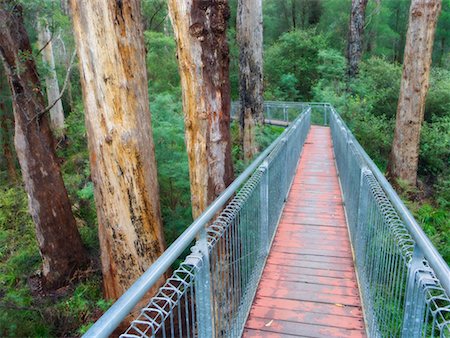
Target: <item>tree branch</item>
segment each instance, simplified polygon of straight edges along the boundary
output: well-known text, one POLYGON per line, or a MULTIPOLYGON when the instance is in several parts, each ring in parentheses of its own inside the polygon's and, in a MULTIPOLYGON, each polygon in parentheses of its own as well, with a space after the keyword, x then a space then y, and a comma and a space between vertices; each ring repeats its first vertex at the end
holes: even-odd
POLYGON ((69 81, 71 70, 73 66, 75 57, 76 56, 76 52, 75 49, 71 57, 69 65, 63 85, 62 90, 61 88, 60 94, 54 101, 41 111, 36 114, 30 121, 29 123, 31 123, 34 119, 38 118, 52 109, 56 104, 62 97, 67 87, 69 81))
POLYGON ((39 55, 50 43, 53 39, 54 35, 54 31, 50 31, 50 33, 51 35, 49 40, 44 44, 42 48, 40 48, 36 54, 36 57, 39 56, 39 55))

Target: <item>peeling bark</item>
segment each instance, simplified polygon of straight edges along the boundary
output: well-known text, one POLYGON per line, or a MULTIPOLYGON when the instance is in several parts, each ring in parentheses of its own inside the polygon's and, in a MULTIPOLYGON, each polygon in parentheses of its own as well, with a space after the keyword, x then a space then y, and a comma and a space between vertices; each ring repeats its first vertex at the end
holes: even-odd
POLYGON ((183 107, 185 115, 185 134, 189 163, 193 218, 197 218, 205 209, 233 180, 233 171, 231 154, 230 117, 229 51, 226 34, 227 21, 230 15, 228 0, 169 0, 169 11, 177 44, 177 50, 181 81, 183 92, 183 107))
POLYGON ((388 166, 388 175, 392 180, 401 179, 412 185, 416 185, 420 139, 420 131, 424 116, 426 95, 428 91, 430 70, 432 59, 432 50, 436 26, 441 8, 441 0, 413 0, 411 3, 408 30, 406 40, 400 95, 397 109, 395 133, 388 166))
POLYGON ((39 44, 42 49, 42 57, 44 62, 48 68, 48 73, 45 77, 46 90, 48 102, 48 106, 57 101, 55 104, 50 110, 50 121, 51 127, 56 137, 60 138, 64 137, 64 113, 62 103, 62 101, 58 99, 60 95, 58 80, 55 68, 55 62, 54 58, 52 37, 48 28, 47 22, 42 23, 38 21, 38 38, 39 44))
POLYGON ((0 52, 7 75, 13 98, 13 106, 15 121, 15 146, 28 196, 30 213, 36 226, 36 233, 43 262, 44 287, 56 288, 68 280, 76 270, 87 263, 87 257, 75 222, 54 149, 54 141, 46 114, 37 116, 44 108, 44 98, 40 90, 38 76, 28 36, 24 26, 21 7, 12 1, 3 1, 0 5, 0 21, 2 25, 0 32, 0 52))
POLYGON ((250 161, 259 150, 255 137, 255 126, 260 126, 264 123, 263 108, 263 52, 262 48, 263 40, 263 27, 262 0, 239 0, 237 10, 237 40, 239 47, 239 71, 240 113, 240 130, 245 161, 250 161))
MULTIPOLYGON (((86 123, 92 176, 98 217, 102 267, 104 281, 105 297, 114 299, 119 297, 162 253, 165 247, 163 235, 159 201, 159 194, 149 103, 143 34, 140 12, 140 1, 134 0, 112 1, 108 0, 71 0, 71 10, 79 60, 83 97, 86 114, 86 123)), ((154 292, 162 284, 155 284, 154 292)))
POLYGON ((348 67, 347 72, 350 79, 357 77, 358 71, 359 63, 361 59, 363 47, 362 40, 364 32, 365 12, 368 0, 352 0, 351 14, 350 17, 349 30, 347 51, 347 55, 348 67))

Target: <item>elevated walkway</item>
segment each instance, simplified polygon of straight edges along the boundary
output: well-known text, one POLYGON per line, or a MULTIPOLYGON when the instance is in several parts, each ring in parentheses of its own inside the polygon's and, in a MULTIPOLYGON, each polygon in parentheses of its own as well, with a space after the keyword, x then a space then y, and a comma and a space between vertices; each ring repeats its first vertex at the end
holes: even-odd
POLYGON ((365 337, 363 317, 342 199, 333 153, 330 129, 326 127, 312 126, 306 141, 300 161, 274 240, 244 331, 244 337, 306 336, 311 337, 365 337))
MULTIPOLYGON (((176 240, 111 307, 86 333, 84 337, 109 337, 120 324, 129 326, 121 338, 180 337, 204 338, 247 337, 363 337, 367 334, 371 337, 450 337, 450 269, 389 183, 352 134, 338 113, 329 103, 265 102, 265 119, 290 122, 280 136, 260 154, 176 240), (153 297, 147 292, 159 285, 162 275, 169 276, 153 297), (130 324, 126 319, 131 315, 135 319, 130 324)), ((234 113, 239 105, 233 104, 234 113)))

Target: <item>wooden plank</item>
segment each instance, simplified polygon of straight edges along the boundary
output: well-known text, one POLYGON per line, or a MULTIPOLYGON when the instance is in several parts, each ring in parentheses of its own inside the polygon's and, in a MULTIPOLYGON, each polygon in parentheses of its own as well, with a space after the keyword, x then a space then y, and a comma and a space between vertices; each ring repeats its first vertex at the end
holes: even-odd
POLYGON ((335 327, 353 330, 360 330, 364 329, 364 324, 361 318, 344 316, 337 316, 333 314, 322 314, 318 315, 317 313, 306 311, 292 311, 285 309, 268 308, 263 306, 254 306, 250 312, 250 316, 260 318, 265 318, 301 323, 335 327))
POLYGON ((314 262, 336 263, 343 264, 347 264, 353 266, 353 260, 349 257, 343 257, 321 256, 304 254, 286 253, 273 249, 271 252, 271 257, 274 258, 289 259, 293 259, 314 262))
POLYGON ((306 336, 292 335, 275 333, 273 332, 261 330, 257 330, 246 328, 244 330, 243 336, 250 338, 281 338, 300 337, 304 337, 306 336))
POLYGON ((351 257, 351 251, 339 251, 332 249, 328 250, 323 248, 306 248, 295 246, 288 246, 281 244, 274 243, 272 247, 279 251, 288 253, 301 254, 309 254, 325 256, 340 257, 351 257))
POLYGON ((325 270, 321 269, 310 268, 290 266, 283 265, 279 265, 271 263, 267 265, 268 271, 272 271, 268 269, 276 269, 276 271, 281 272, 293 273, 298 274, 302 274, 306 276, 316 276, 321 277, 338 278, 351 279, 355 277, 354 272, 342 271, 325 270))
POLYGON ((365 337, 365 329, 352 255, 339 183, 333 157, 331 138, 329 128, 312 127, 307 139, 299 166, 281 218, 273 244, 244 331, 243 337, 293 337, 297 336, 318 337, 365 337))
POLYGON ((281 334, 290 334, 292 335, 299 334, 310 337, 317 337, 321 338, 338 337, 358 338, 365 336, 364 330, 351 330, 327 326, 308 324, 296 322, 278 320, 254 317, 250 317, 246 324, 246 328, 266 331, 281 334))
POLYGON ((302 282, 318 284, 326 285, 331 286, 339 286, 353 288, 357 288, 357 284, 356 279, 346 278, 338 278, 326 277, 314 275, 305 275, 296 273, 292 273, 288 271, 279 271, 275 268, 266 270, 266 272, 271 272, 266 274, 263 278, 268 279, 287 281, 302 282))
POLYGON ((306 311, 321 314, 329 314, 339 316, 344 316, 362 318, 362 311, 360 307, 349 306, 345 306, 341 304, 328 304, 324 303, 314 302, 295 300, 287 299, 289 300, 274 298, 270 298, 264 297, 257 295, 254 301, 253 306, 261 306, 263 307, 270 303, 270 308, 290 310, 294 312, 301 311, 306 311))

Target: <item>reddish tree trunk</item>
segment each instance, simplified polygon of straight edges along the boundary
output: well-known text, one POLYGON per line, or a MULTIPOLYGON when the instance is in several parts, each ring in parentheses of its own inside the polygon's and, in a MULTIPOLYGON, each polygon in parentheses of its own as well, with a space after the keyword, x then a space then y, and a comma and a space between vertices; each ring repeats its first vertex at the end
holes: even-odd
POLYGON ((2 131, 2 145, 3 155, 6 163, 6 167, 10 181, 10 182, 15 183, 17 180, 17 175, 15 161, 15 157, 12 149, 10 135, 10 131, 13 127, 14 123, 13 118, 11 118, 12 112, 8 109, 4 99, 2 99, 2 96, 6 96, 9 91, 8 85, 4 76, 3 67, 0 67, 0 128, 2 131), (12 123, 12 126, 9 125, 9 119, 12 123))
POLYGON ((0 32, 0 51, 13 97, 13 106, 15 121, 15 147, 21 168, 26 190, 28 194, 30 212, 35 223, 38 242, 43 261, 43 272, 45 285, 52 288, 61 285, 74 273, 76 269, 84 265, 87 261, 86 253, 81 241, 66 190, 63 182, 57 157, 54 151, 53 137, 50 128, 47 114, 40 114, 45 108, 43 95, 39 87, 39 81, 35 63, 31 56, 32 52, 28 36, 24 26, 20 4, 16 5, 14 1, 3 1, 0 6, 0 21, 2 25, 0 32))
POLYGON ((185 115, 186 142, 189 162, 192 206, 194 219, 198 217, 205 209, 233 180, 233 172, 231 152, 230 119, 229 52, 226 33, 227 21, 230 14, 227 0, 206 1, 200 0, 169 0, 169 11, 172 22, 177 43, 177 50, 183 95, 183 107, 185 115))
POLYGON ((15 162, 13 152, 11 148, 10 139, 10 128, 8 124, 8 115, 6 111, 6 106, 4 102, 0 100, 0 114, 1 112, 0 121, 0 127, 3 132, 2 139, 2 143, 3 155, 5 159, 7 168, 8 175, 11 182, 13 183, 17 181, 17 176, 15 162))

